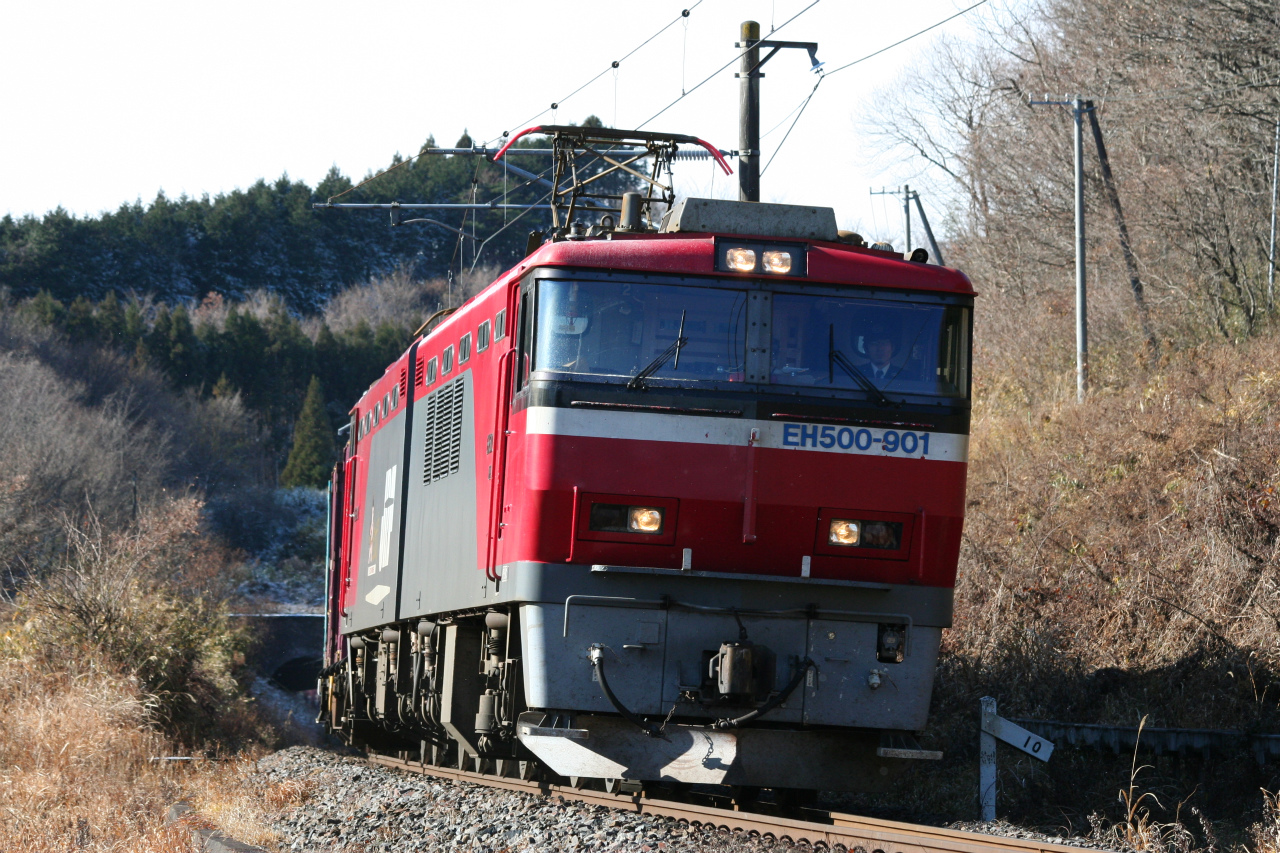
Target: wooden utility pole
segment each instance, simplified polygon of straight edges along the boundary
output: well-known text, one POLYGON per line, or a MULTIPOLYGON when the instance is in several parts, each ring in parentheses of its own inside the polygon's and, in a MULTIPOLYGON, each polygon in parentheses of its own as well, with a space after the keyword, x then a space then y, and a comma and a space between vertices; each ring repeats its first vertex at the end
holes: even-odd
POLYGON ((741 201, 759 202, 760 140, 760 64, 760 25, 754 21, 745 21, 741 23, 739 48, 743 48, 739 73, 740 85, 739 179, 739 197, 741 201))

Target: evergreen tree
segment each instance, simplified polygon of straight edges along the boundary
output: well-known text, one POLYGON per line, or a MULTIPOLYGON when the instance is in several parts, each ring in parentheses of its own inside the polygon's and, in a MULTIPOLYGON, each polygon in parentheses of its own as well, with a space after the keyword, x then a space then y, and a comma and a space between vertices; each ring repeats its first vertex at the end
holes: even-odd
POLYGON ((330 424, 325 413, 325 406, 319 379, 312 375, 302 409, 294 428, 292 448, 280 481, 282 486, 289 487, 303 486, 321 488, 328 479, 336 451, 330 424))

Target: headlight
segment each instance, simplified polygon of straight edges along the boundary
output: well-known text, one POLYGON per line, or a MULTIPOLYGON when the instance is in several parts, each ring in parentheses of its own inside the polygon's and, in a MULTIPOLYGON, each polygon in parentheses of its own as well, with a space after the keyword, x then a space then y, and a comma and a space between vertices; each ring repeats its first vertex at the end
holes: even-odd
POLYGON ((726 266, 729 270, 741 272, 753 272, 756 268, 756 254, 754 250, 746 248, 737 247, 726 250, 725 261, 726 266))
POLYGON ((633 532, 653 534, 661 533, 663 518, 661 509, 642 507, 631 507, 629 511, 628 529, 633 532))
POLYGON ((859 522, 850 520, 833 519, 830 523, 828 540, 830 544, 846 546, 855 546, 859 544, 860 533, 859 522))
POLYGON ((790 272, 792 267, 792 257, 790 252, 773 250, 767 250, 763 252, 763 268, 765 272, 777 274, 786 274, 790 272))
POLYGON ((589 516, 589 529, 593 531, 615 533, 661 535, 664 531, 664 509, 650 506, 618 504, 592 503, 589 516))

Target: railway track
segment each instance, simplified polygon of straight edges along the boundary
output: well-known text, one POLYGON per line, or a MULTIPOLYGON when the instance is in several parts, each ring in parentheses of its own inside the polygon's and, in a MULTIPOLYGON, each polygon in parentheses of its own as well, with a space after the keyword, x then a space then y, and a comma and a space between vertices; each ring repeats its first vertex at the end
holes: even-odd
POLYGON ((693 825, 747 833, 828 848, 839 846, 864 853, 1078 853, 1082 848, 1036 840, 1011 838, 890 821, 811 809, 801 810, 803 819, 752 810, 654 798, 644 793, 608 792, 421 763, 410 759, 374 754, 368 759, 374 765, 508 790, 552 796, 632 813, 679 819, 693 825))

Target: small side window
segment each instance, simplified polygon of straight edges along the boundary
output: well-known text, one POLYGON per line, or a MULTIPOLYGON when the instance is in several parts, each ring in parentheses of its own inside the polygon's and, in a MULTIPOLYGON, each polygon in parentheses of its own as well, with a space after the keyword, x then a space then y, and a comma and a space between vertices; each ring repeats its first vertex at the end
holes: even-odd
POLYGON ((381 417, 381 407, 379 404, 375 403, 372 410, 372 425, 376 427, 380 423, 381 417))
POLYGON ((471 352, 472 337, 469 332, 461 337, 458 346, 458 361, 459 365, 467 362, 470 358, 471 352))
POLYGON ((507 335, 506 326, 506 309, 502 309, 496 313, 494 324, 494 341, 503 340, 507 335))
POLYGON ((391 393, 384 394, 382 405, 383 418, 387 417, 391 409, 391 393))
POLYGON ((491 325, 490 321, 486 320, 477 329, 476 349, 477 353, 486 351, 490 343, 491 325))
POLYGON ((531 369, 533 329, 531 319, 531 292, 522 292, 517 323, 519 327, 517 340, 518 358, 515 380, 517 392, 526 386, 531 369))
POLYGON ((426 376, 425 383, 429 386, 435 382, 437 376, 438 360, 433 356, 428 362, 426 368, 426 376))
POLYGON ((393 388, 391 392, 391 407, 394 411, 398 407, 400 396, 400 387, 397 383, 393 388))
POLYGON ((441 375, 446 375, 450 373, 453 367, 454 353, 454 348, 451 344, 443 350, 441 375))

